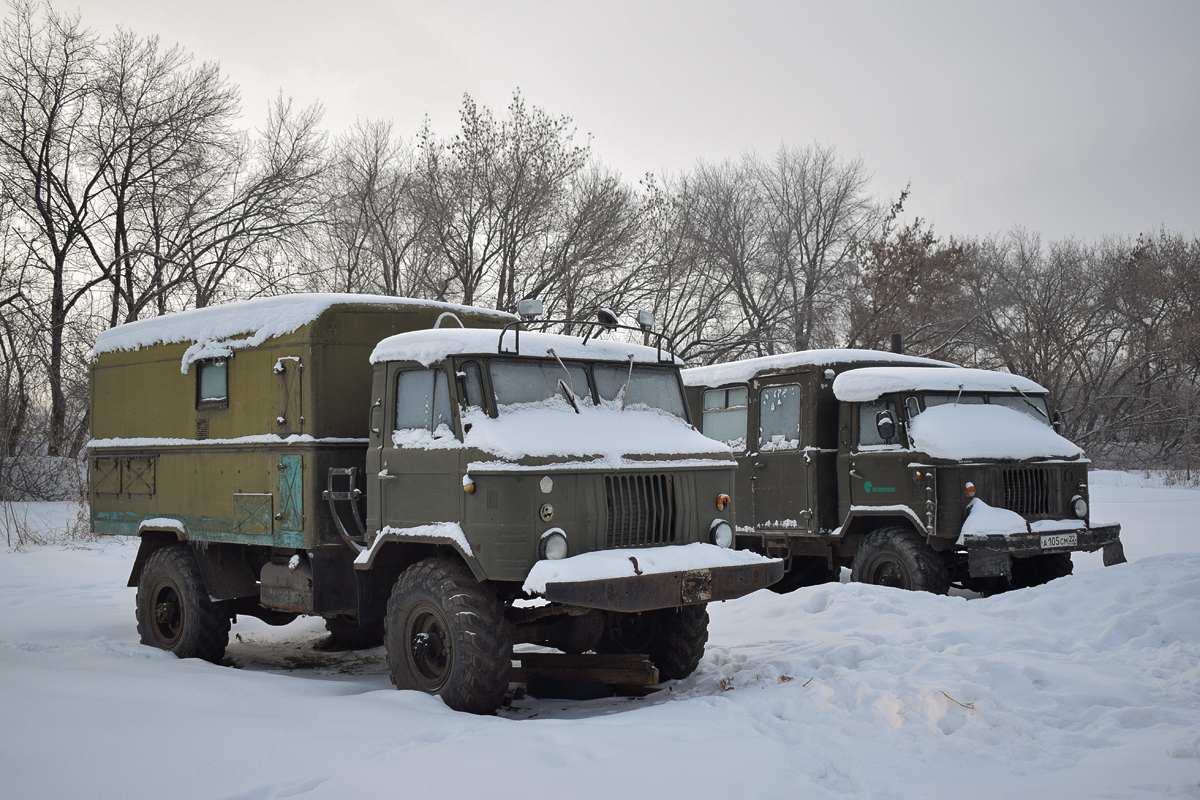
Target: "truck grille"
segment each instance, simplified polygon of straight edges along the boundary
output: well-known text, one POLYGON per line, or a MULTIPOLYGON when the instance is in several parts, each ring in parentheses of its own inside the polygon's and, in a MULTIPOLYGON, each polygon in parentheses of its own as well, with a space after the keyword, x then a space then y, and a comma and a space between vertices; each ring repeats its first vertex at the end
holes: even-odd
POLYGON ((1045 468, 1003 469, 1003 507, 1016 513, 1029 516, 1050 514, 1054 510, 1051 506, 1052 498, 1057 496, 1053 490, 1054 484, 1050 470, 1045 468))
POLYGON ((606 547, 613 548, 666 544, 676 541, 676 505, 673 477, 664 473, 647 475, 629 475, 605 476, 604 480, 607 506, 606 547))

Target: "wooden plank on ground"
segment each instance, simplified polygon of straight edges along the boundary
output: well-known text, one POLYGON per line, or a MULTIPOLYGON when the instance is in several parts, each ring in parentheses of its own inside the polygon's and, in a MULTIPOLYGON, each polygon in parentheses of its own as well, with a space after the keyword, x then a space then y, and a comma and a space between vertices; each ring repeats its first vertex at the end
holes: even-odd
POLYGON ((659 671, 643 654, 590 654, 578 655, 551 653, 513 653, 513 660, 520 663, 512 669, 511 680, 515 682, 527 682, 531 680, 559 680, 592 681, 610 685, 629 686, 652 686, 659 683, 659 671))

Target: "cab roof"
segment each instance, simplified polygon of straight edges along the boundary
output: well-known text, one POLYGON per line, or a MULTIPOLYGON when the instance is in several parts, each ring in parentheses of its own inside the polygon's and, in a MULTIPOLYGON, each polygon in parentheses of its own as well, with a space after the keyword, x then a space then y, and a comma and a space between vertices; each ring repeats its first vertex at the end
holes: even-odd
MULTIPOLYGON (((397 334, 381 341, 370 355, 371 364, 389 361, 413 361, 427 366, 453 355, 518 355, 518 334, 513 328, 504 332, 502 348, 500 331, 488 329, 441 328, 397 334)), ((656 348, 604 339, 590 338, 584 343, 583 337, 521 330, 519 334, 519 355, 523 357, 598 360, 628 363, 631 356, 636 364, 682 363, 666 350, 660 352, 656 348)))
POLYGON ((683 370, 684 385, 714 387, 732 383, 746 382, 763 372, 781 372, 805 366, 845 366, 863 363, 885 363, 921 366, 956 367, 952 363, 883 351, 855 349, 815 349, 755 358, 683 370))
POLYGON ((912 366, 884 366, 852 369, 837 376, 833 384, 834 395, 840 400, 846 402, 869 402, 885 394, 910 391, 967 392, 1019 392, 1042 395, 1047 393, 1046 389, 1033 381, 1023 377, 1008 373, 969 368, 948 369, 912 366))

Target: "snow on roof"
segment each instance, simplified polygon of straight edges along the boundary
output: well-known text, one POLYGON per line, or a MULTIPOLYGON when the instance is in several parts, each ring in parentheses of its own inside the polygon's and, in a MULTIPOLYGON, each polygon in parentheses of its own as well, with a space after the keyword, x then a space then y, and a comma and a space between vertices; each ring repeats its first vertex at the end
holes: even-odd
POLYGON ((339 305, 376 305, 384 307, 419 307, 486 314, 505 320, 516 320, 514 316, 503 312, 447 303, 386 296, 326 293, 303 293, 242 301, 186 311, 124 324, 101 333, 94 347, 94 356, 107 352, 136 350, 150 345, 191 342, 202 345, 184 365, 200 358, 228 355, 234 349, 256 346, 273 337, 287 335, 312 322, 331 307, 339 305), (232 341, 236 337, 247 337, 232 341))
POLYGON ((909 433, 915 449, 932 457, 959 461, 984 458, 1023 460, 1041 458, 1076 458, 1082 455, 1082 449, 1058 434, 1049 426, 1019 411, 993 404, 945 404, 926 409, 909 423, 909 433))
POLYGON ((837 376, 833 385, 835 396, 844 402, 863 402, 875 400, 885 393, 927 390, 931 391, 1006 392, 1020 391, 1029 394, 1045 394, 1048 390, 1029 379, 1008 373, 969 368, 948 369, 913 366, 908 367, 865 367, 849 370, 837 376))
MULTIPOLYGON (((397 334, 382 341, 377 345, 370 358, 372 364, 387 361, 415 361, 427 366, 454 354, 497 354, 500 341, 499 330, 443 328, 397 334)), ((522 331, 519 336, 520 355, 530 357, 551 358, 550 349, 561 359, 582 359, 628 361, 631 355, 637 363, 659 363, 658 351, 654 348, 636 344, 593 338, 584 343, 582 337, 538 332, 522 331)), ((503 336, 503 351, 515 354, 517 350, 517 331, 509 329, 503 336)), ((675 358, 664 349, 661 356, 669 363, 675 358)))
POLYGON ((908 364, 922 366, 953 367, 957 365, 930 359, 881 351, 854 349, 819 349, 799 351, 683 370, 684 384, 691 386, 719 386, 731 383, 747 382, 760 372, 770 370, 779 371, 806 366, 827 366, 865 362, 908 364))

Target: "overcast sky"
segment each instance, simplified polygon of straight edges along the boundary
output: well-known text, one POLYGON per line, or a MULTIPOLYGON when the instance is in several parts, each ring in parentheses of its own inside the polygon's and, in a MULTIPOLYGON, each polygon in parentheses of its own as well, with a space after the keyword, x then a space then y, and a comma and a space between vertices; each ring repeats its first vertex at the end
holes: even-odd
POLYGON ((241 90, 249 125, 263 120, 268 100, 280 90, 302 104, 322 102, 329 131, 342 132, 357 119, 390 118, 407 138, 428 114, 437 133, 452 135, 464 92, 501 114, 518 86, 529 104, 571 117, 598 157, 633 181, 646 171, 677 171, 755 150, 766 156, 782 145, 831 144, 845 157, 862 156, 877 195, 892 199, 911 181, 910 211, 930 220, 938 233, 981 236, 1022 226, 1049 238, 1133 235, 1162 226, 1189 236, 1200 235, 1200 1, 1160 2, 789 2, 519 2, 328 0, 54 0, 58 11, 79 10, 85 24, 105 34, 119 26, 186 47, 197 59, 217 61, 241 90))

